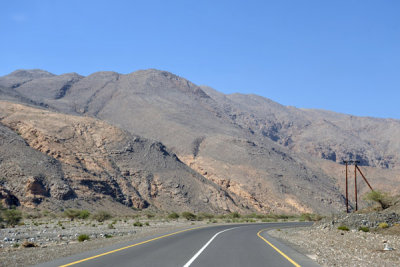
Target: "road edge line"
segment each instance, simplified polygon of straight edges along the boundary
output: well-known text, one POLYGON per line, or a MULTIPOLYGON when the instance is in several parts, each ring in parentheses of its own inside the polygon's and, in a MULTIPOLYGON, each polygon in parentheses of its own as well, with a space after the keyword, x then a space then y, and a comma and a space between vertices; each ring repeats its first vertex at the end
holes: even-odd
POLYGON ((302 267, 298 264, 288 256, 280 250, 265 238, 262 235, 261 237, 261 233, 267 230, 271 230, 269 229, 261 229, 257 234, 257 236, 267 243, 270 246, 274 249, 286 259, 295 266, 298 267, 302 267))
POLYGON ((86 258, 76 261, 63 265, 58 266, 60 267, 65 267, 73 265, 90 260, 103 256, 113 253, 130 248, 136 246, 151 242, 153 241, 167 237, 181 233, 197 229, 203 228, 206 226, 203 226, 199 227, 191 228, 179 231, 164 235, 154 238, 137 243, 127 246, 117 249, 100 254, 86 258))

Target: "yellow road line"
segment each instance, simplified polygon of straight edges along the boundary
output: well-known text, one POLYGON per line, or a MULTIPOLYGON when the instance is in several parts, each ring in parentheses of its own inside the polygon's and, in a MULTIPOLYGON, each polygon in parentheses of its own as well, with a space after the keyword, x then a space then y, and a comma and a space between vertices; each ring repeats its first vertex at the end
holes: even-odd
POLYGON ((290 262, 295 266, 298 267, 302 267, 298 264, 284 253, 276 247, 266 239, 260 235, 260 233, 266 230, 271 230, 269 229, 264 229, 260 230, 257 234, 257 236, 267 243, 269 245, 279 253, 286 259, 290 262))
POLYGON ((90 260, 103 256, 113 253, 123 250, 140 245, 154 241, 160 239, 174 235, 184 232, 193 230, 201 228, 204 228, 204 226, 200 226, 202 227, 199 227, 187 229, 172 233, 161 236, 151 239, 138 243, 127 246, 117 249, 107 252, 90 257, 80 260, 63 265, 59 266, 60 267, 64 267, 73 265, 90 260))

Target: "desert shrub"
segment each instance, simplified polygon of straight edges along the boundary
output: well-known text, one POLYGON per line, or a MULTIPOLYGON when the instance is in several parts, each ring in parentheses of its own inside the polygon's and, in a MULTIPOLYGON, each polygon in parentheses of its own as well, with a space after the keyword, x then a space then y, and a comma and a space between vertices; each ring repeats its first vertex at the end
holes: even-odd
POLYGON ((50 216, 51 212, 47 210, 44 210, 42 213, 42 215, 46 217, 50 216))
POLYGON ((17 248, 20 246, 18 243, 15 243, 15 245, 14 243, 12 247, 17 248))
POLYGON ((2 205, 0 201, 0 222, 1 224, 4 220, 3 215, 4 210, 5 210, 2 205))
POLYGON ((114 225, 112 224, 108 224, 108 229, 115 229, 114 225))
POLYGON ((174 212, 173 212, 169 214, 168 217, 170 219, 178 219, 180 217, 178 213, 174 212))
POLYGON ((43 216, 40 212, 36 211, 29 213, 25 213, 24 216, 26 219, 37 219, 42 217, 43 216))
POLYGON ((72 221, 79 216, 80 212, 79 210, 70 209, 66 209, 68 210, 65 210, 63 214, 64 214, 64 216, 68 218, 72 221))
POLYGON ((64 216, 68 218, 72 221, 76 218, 82 219, 86 219, 90 216, 90 212, 86 210, 81 210, 67 209, 69 210, 65 210, 63 214, 64 214, 64 216))
POLYGON ((237 212, 232 212, 234 213, 230 213, 230 217, 233 218, 239 218, 242 216, 237 212))
POLYGON ((312 221, 311 214, 307 213, 304 213, 300 215, 299 220, 302 221, 312 221))
POLYGON ((104 221, 112 218, 111 214, 105 211, 101 211, 97 212, 97 213, 93 215, 93 219, 97 220, 98 222, 102 222, 104 221))
POLYGON ((213 214, 207 213, 199 213, 197 216, 197 217, 200 221, 201 218, 201 220, 204 219, 213 219, 215 216, 213 214))
POLYGON ((299 220, 302 221, 320 221, 323 217, 321 215, 317 214, 304 213, 300 215, 299 220))
POLYGON ((343 225, 340 226, 336 229, 344 231, 349 231, 350 230, 347 226, 343 225))
POLYGON ((155 215, 151 213, 147 213, 146 216, 148 219, 151 219, 155 217, 155 215))
POLYGON ((87 210, 83 210, 79 211, 79 213, 78 218, 81 219, 85 219, 89 218, 90 214, 91 213, 87 210))
POLYGON ((386 193, 378 191, 372 191, 364 195, 364 199, 365 199, 368 201, 379 203, 382 209, 386 209, 390 207, 392 205, 392 201, 390 196, 386 193))
POLYGON ((146 222, 145 224, 146 226, 150 226, 149 222, 146 222))
POLYGON ((186 219, 189 220, 193 221, 194 220, 196 219, 196 215, 190 212, 182 212, 181 216, 186 219))
POLYGON ((137 227, 142 227, 143 225, 141 222, 137 221, 133 224, 133 225, 137 227))
POLYGON ((78 241, 81 242, 85 241, 86 240, 90 240, 90 237, 86 234, 82 234, 78 236, 78 241))
POLYGON ((225 214, 219 214, 215 216, 217 219, 229 219, 229 217, 225 214))
POLYGON ((268 214, 264 217, 274 219, 279 220, 277 219, 285 220, 289 219, 289 215, 283 214, 278 214, 270 213, 272 214, 268 214))
POLYGON ((378 227, 382 229, 388 228, 389 227, 388 223, 384 222, 380 223, 379 223, 378 227))
POLYGON ((113 236, 109 234, 105 234, 104 237, 107 238, 112 238, 113 236))
POLYGON ((22 217, 22 212, 18 210, 14 209, 7 209, 2 211, 2 216, 4 221, 9 225, 14 226, 18 224, 21 221, 22 217))
POLYGON ((245 215, 242 217, 249 218, 257 218, 257 214, 255 213, 251 213, 246 215, 245 215))
POLYGON ((263 221, 261 222, 275 222, 278 220, 276 219, 270 218, 266 218, 261 220, 263 221))
POLYGON ((360 226, 359 229, 359 231, 368 232, 369 232, 370 228, 369 230, 369 227, 364 226, 360 226))

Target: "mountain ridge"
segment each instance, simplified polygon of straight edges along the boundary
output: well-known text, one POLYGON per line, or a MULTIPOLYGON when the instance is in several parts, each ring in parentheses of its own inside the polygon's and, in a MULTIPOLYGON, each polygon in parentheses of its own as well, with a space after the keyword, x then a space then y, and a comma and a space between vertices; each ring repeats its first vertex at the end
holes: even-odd
MULTIPOLYGON (((398 193, 393 186, 399 181, 400 161, 397 153, 400 149, 400 121, 363 118, 330 112, 323 112, 287 107, 261 96, 237 94, 226 95, 206 86, 198 86, 183 78, 168 72, 152 69, 123 74, 112 72, 98 72, 85 77, 79 75, 59 99, 56 93, 68 83, 68 76, 61 75, 36 79, 26 82, 22 88, 32 89, 16 91, 19 88, 4 87, 4 80, 9 81, 8 77, 0 77, 0 99, 31 105, 63 114, 95 117, 132 134, 159 141, 175 154, 184 164, 233 196, 234 202, 230 209, 266 212, 282 211, 289 212, 336 211, 343 205, 343 185, 339 179, 344 175, 340 164, 343 159, 353 158, 360 160, 368 175, 378 176, 377 186, 398 193)), ((366 188, 360 185, 361 191, 366 193, 366 188)))

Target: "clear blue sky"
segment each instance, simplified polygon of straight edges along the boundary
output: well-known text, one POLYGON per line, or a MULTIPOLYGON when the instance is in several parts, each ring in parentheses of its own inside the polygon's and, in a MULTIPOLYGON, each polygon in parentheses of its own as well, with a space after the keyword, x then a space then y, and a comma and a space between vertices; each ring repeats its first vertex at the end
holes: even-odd
POLYGON ((241 92, 262 95, 285 105, 308 108, 318 108, 365 116, 400 118, 400 0, 324 1, 320 0, 233 1, 201 1, 197 0, 169 1, 117 1, 54 1, 17 0, 0 2, 0 76, 21 68, 41 68, 57 74, 75 72, 85 75, 102 70, 111 70, 127 74, 140 69, 155 68, 169 71, 199 84, 208 85, 225 93, 241 92))

